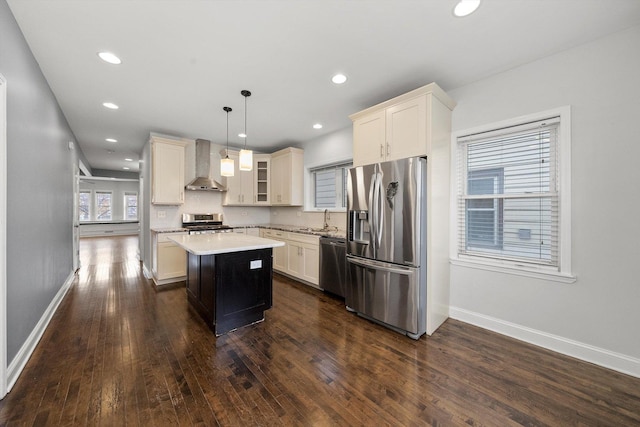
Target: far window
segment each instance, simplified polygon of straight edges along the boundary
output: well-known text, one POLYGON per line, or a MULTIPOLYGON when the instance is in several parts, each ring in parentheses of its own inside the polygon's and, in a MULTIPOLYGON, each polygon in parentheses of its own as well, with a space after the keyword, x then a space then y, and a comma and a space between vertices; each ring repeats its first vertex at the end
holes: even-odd
POLYGON ((329 209, 331 208, 346 209, 346 193, 347 177, 348 169, 353 165, 350 163, 339 164, 311 169, 311 173, 314 187, 314 193, 313 207, 319 209, 329 209))
POLYGON ((79 221, 90 221, 91 217, 91 208, 90 210, 91 202, 91 191, 82 190, 79 193, 78 209, 79 215, 79 221))
POLYGON ((125 220, 138 220, 138 198, 136 193, 125 193, 124 199, 125 213, 125 220))
POLYGON ((96 191, 96 221, 108 221, 112 220, 112 193, 103 191, 96 191))

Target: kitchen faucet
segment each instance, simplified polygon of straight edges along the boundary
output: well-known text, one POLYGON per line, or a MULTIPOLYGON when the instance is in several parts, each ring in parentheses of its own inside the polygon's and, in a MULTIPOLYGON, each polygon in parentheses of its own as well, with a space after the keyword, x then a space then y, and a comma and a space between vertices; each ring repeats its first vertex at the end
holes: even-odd
POLYGON ((323 227, 324 229, 328 229, 329 227, 329 223, 328 225, 327 219, 330 218, 328 211, 328 209, 325 209, 324 212, 324 222, 323 227))

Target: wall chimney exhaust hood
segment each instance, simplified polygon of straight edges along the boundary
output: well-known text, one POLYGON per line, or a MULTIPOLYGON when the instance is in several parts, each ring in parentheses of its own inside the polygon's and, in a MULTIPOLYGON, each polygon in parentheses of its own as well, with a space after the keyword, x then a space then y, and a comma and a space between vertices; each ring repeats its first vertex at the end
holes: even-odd
POLYGON ((195 158, 196 172, 196 178, 184 187, 186 190, 207 191, 226 191, 226 187, 220 183, 210 178, 210 140, 198 139, 196 141, 196 154, 195 158))

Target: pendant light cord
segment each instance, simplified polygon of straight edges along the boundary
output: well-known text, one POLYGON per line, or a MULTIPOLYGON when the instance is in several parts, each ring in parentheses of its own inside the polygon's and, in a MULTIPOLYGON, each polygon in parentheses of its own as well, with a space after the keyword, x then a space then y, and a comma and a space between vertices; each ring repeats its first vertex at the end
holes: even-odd
POLYGON ((242 90, 240 95, 243 95, 245 99, 245 106, 244 125, 244 129, 245 141, 244 148, 246 151, 248 135, 247 132, 247 99, 250 95, 251 97, 251 92, 247 90, 242 90))
POLYGON ((229 119, 229 112, 232 111, 232 108, 224 106, 223 109, 227 114, 226 121, 226 158, 229 158, 228 154, 229 148, 229 139, 228 135, 229 129, 228 123, 229 119))

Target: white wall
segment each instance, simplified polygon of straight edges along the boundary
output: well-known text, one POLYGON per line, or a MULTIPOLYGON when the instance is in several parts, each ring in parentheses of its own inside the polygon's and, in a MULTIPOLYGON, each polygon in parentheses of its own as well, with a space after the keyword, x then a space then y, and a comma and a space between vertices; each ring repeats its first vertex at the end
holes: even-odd
POLYGON ((640 261, 640 222, 637 214, 640 207, 640 168, 636 165, 640 154, 637 131, 640 114, 640 26, 630 29, 448 92, 459 103, 453 113, 453 131, 457 131, 566 105, 572 106, 572 263, 577 282, 566 284, 457 266, 451 267, 451 294, 452 316, 491 328, 589 360, 640 376, 640 261))
MULTIPOLYGON (((311 140, 301 144, 300 148, 304 149, 305 187, 305 197, 307 206, 311 205, 312 193, 308 170, 319 166, 353 160, 353 140, 352 126, 348 127, 311 140)), ((307 226, 318 228, 323 226, 324 214, 320 212, 305 211, 305 207, 272 207, 270 223, 297 226, 307 226)), ((343 231, 346 227, 346 214, 342 212, 332 212, 329 214, 328 225, 337 227, 343 231)))

